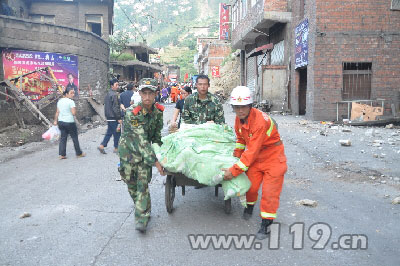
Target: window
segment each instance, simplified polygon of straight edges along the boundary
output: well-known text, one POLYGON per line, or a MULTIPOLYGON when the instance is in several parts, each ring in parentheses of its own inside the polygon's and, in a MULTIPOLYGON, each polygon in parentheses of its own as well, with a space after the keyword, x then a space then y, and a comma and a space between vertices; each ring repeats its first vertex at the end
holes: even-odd
POLYGON ((102 15, 86 15, 86 30, 95 34, 101 37, 102 35, 102 30, 103 20, 102 15))
POLYGON ((271 65, 284 65, 284 40, 281 41, 275 44, 273 49, 271 52, 271 65))
POLYGON ((238 9, 237 2, 235 2, 232 9, 232 29, 235 29, 238 23, 237 19, 238 15, 238 9))
POLYGON ((247 0, 241 0, 241 5, 242 3, 241 8, 241 19, 245 18, 245 17, 247 13, 247 0))
POLYGON ((53 15, 45 15, 35 14, 31 14, 30 16, 33 21, 36 22, 44 23, 55 24, 55 16, 53 15))
POLYGON ((343 85, 342 96, 343 100, 359 100, 370 99, 371 95, 371 85, 372 67, 372 63, 360 62, 343 62, 343 85))
POLYGON ((400 10, 400 0, 392 0, 391 9, 394 10, 400 10))

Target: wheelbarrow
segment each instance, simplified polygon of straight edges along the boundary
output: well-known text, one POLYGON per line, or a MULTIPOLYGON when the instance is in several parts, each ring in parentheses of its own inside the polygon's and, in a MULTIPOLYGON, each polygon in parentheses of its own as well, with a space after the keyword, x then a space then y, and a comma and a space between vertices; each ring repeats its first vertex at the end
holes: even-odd
MULTIPOLYGON (((198 187, 207 187, 206 185, 200 184, 197 180, 191 179, 184 175, 180 173, 173 173, 167 172, 167 176, 165 186, 165 200, 166 208, 168 213, 172 213, 173 209, 173 204, 175 197, 175 188, 180 186, 182 190, 182 196, 185 196, 185 187, 189 186, 198 187)), ((227 199, 229 200, 224 200, 224 210, 226 214, 230 214, 232 209, 231 204, 231 199, 227 199)), ((215 196, 218 197, 218 191, 221 184, 215 186, 215 196)))

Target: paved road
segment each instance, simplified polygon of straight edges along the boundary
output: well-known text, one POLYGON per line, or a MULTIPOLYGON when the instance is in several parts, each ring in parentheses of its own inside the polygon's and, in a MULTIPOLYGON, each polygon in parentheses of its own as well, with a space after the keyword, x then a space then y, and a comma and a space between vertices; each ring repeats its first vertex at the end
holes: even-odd
MULTIPOLYGON (((215 250, 210 246, 204 250, 191 250, 188 234, 255 234, 261 219, 255 214, 249 222, 241 219, 242 208, 237 200, 233 200, 233 211, 229 216, 223 212, 223 194, 215 197, 213 188, 195 189, 187 188, 185 197, 178 192, 174 203, 175 209, 172 214, 167 214, 164 203, 164 177, 155 174, 150 188, 152 197, 152 218, 146 235, 141 235, 134 230, 133 205, 124 183, 116 181, 118 157, 110 151, 107 155, 98 154, 96 148, 105 131, 105 127, 96 128, 80 135, 80 142, 88 157, 76 159, 73 155, 72 143, 67 143, 69 159, 61 161, 57 159, 57 146, 44 143, 35 143, 16 149, 0 149, 0 265, 247 265, 256 263, 274 265, 400 265, 399 249, 400 237, 399 219, 400 205, 391 205, 391 200, 400 194, 399 184, 394 177, 400 177, 398 161, 399 142, 382 148, 369 146, 373 138, 364 136, 366 129, 355 129, 350 133, 343 133, 338 129, 326 129, 329 136, 322 136, 318 132, 322 127, 315 123, 299 124, 300 118, 289 116, 276 116, 285 145, 289 167, 281 197, 281 205, 276 222, 280 224, 279 241, 271 240, 270 244, 279 246, 274 250, 269 248, 268 240, 258 241, 248 250, 237 250, 232 246, 226 250, 215 250), (366 250, 333 249, 332 245, 344 234, 362 234, 368 236, 368 246, 366 250), (313 242, 307 234, 311 226, 312 239, 316 239, 317 228, 331 229, 331 236, 326 247, 321 250, 312 249, 313 242), (314 208, 296 205, 295 201, 307 198, 318 201, 318 206, 314 208), (338 139, 352 137, 353 147, 342 147, 337 145, 338 139), (301 235, 305 236, 303 249, 293 250, 292 245, 301 248, 301 235), (301 231, 301 225, 293 225, 291 235, 288 228, 295 223, 304 223, 304 234, 301 231), (23 219, 19 218, 23 212, 28 212, 33 216, 23 219), (372 157, 378 151, 381 158, 372 157)), ((226 106, 227 122, 232 126, 234 117, 230 108, 226 106)), ((165 112, 165 120, 172 116, 173 106, 168 105, 165 112)), ((390 135, 394 132, 381 129, 380 136, 390 135)), ((328 235, 329 231, 321 231, 323 239, 328 235)))

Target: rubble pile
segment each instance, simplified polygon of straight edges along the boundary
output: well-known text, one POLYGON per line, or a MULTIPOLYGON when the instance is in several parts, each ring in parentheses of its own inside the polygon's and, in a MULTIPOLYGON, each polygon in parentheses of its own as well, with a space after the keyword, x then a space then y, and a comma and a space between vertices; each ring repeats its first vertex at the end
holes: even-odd
POLYGON ((223 91, 225 97, 229 97, 230 94, 233 88, 240 85, 240 61, 238 57, 231 55, 232 60, 228 60, 220 70, 220 78, 212 78, 211 81, 210 92, 214 93, 218 91, 223 91))

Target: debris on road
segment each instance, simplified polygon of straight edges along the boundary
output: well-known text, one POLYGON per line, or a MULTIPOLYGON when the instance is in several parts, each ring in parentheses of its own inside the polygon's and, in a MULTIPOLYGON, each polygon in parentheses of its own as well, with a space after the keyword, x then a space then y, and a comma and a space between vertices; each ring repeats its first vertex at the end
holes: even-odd
POLYGON ((339 140, 339 143, 343 146, 351 146, 351 141, 349 140, 339 140))
POLYGON ((304 205, 302 206, 315 207, 318 205, 318 202, 313 200, 307 199, 302 199, 304 200, 300 200, 295 202, 297 206, 304 205))
POLYGON ((375 131, 377 130, 372 129, 368 129, 365 133, 365 135, 370 137, 375 136, 377 132, 375 131))
POLYGON ((392 200, 392 204, 400 204, 400 197, 397 197, 392 200))
POLYGON ((24 212, 20 217, 20 219, 22 219, 26 218, 31 217, 31 214, 27 212, 24 212))

